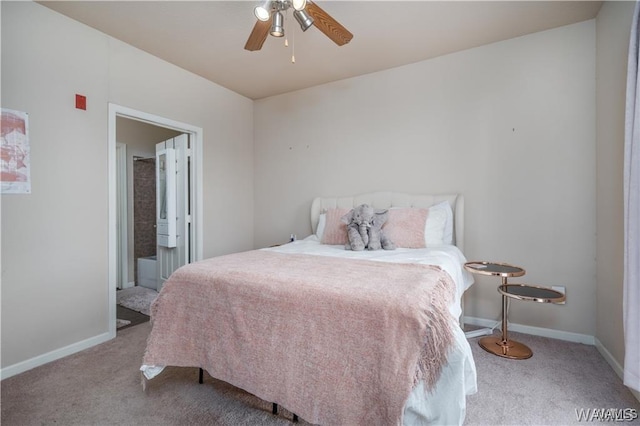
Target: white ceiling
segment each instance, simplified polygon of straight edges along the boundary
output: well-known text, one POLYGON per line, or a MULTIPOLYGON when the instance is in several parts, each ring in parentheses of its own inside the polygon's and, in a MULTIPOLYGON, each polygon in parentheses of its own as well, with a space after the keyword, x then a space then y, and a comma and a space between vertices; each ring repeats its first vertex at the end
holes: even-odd
POLYGON ((318 5, 354 34, 353 41, 339 48, 314 26, 304 33, 289 13, 285 25, 290 47, 284 47, 284 40, 268 36, 261 51, 250 52, 243 49, 255 22, 253 8, 259 1, 48 1, 39 3, 251 99, 258 99, 342 79, 383 70, 490 43, 594 18, 601 7, 602 1, 347 1, 317 0, 318 5), (291 63, 292 44, 295 44, 295 64, 291 63))

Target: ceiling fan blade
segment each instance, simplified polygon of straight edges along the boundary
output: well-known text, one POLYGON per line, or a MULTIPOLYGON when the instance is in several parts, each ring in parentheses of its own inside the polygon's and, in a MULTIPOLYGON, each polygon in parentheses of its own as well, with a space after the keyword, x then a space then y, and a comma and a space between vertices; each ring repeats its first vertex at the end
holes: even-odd
POLYGON ((261 49, 269 33, 269 30, 271 25, 269 21, 263 21, 257 20, 249 37, 245 45, 244 49, 251 51, 256 51, 261 49))
POLYGON ((316 4, 310 1, 307 1, 306 11, 314 20, 314 24, 317 28, 338 45, 341 46, 350 42, 354 35, 350 32, 316 4))

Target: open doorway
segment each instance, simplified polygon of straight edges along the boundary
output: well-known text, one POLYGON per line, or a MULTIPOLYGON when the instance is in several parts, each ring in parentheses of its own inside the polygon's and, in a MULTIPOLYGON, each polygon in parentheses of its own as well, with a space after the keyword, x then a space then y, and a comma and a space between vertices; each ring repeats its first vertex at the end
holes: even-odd
POLYGON ((109 293, 109 334, 115 338, 117 313, 122 311, 117 302, 125 293, 135 295, 134 300, 140 299, 137 294, 148 296, 161 287, 160 272, 167 274, 181 265, 202 259, 201 217, 202 201, 202 158, 202 129, 194 126, 116 105, 109 104, 109 293), (156 224, 157 200, 164 200, 166 185, 158 184, 163 169, 157 164, 165 164, 164 157, 157 157, 159 147, 170 147, 176 157, 177 173, 186 184, 176 185, 179 224, 178 231, 178 247, 168 249, 157 232, 156 224))
POLYGON ((116 311, 117 331, 149 320, 149 308, 159 291, 157 255, 157 181, 156 145, 180 136, 189 137, 182 132, 133 119, 117 116, 116 120, 117 180, 117 229, 118 235, 116 311))
POLYGON ((156 245, 156 144, 181 135, 179 131, 123 117, 116 117, 116 131, 117 149, 123 153, 117 157, 117 175, 119 179, 117 190, 117 224, 119 240, 117 260, 118 264, 117 289, 124 289, 136 286, 142 286, 156 290, 155 279, 155 266, 152 275, 150 266, 157 254, 156 245))

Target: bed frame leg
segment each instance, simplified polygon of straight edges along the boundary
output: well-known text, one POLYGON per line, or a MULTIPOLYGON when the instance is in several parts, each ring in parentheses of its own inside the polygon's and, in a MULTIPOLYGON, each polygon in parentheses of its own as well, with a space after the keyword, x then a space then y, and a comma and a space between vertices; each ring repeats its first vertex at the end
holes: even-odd
POLYGON ((199 370, 199 384, 203 384, 203 370, 201 367, 199 370))
MULTIPOLYGON (((278 413, 278 404, 274 403, 272 403, 272 413, 273 415, 277 415, 278 413)), ((293 417, 293 422, 296 423, 300 420, 299 419, 298 417, 294 412, 293 417)))

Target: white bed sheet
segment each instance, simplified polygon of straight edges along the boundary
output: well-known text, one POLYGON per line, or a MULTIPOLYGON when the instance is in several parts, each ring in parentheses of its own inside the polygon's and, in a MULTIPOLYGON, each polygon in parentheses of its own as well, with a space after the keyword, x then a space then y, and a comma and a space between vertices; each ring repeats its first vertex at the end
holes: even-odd
POLYGON ((417 249, 398 248, 394 250, 357 251, 345 250, 343 245, 331 245, 321 244, 315 234, 304 239, 279 246, 262 249, 285 253, 294 253, 360 259, 396 263, 413 263, 433 265, 437 265, 450 275, 456 285, 456 297, 454 302, 450 307, 450 311, 454 318, 459 318, 462 313, 462 295, 474 282, 472 274, 465 270, 463 266, 467 259, 455 245, 446 245, 417 249))
MULTIPOLYGON (((403 422, 403 426, 442 425, 463 425, 466 413, 466 396, 477 392, 477 375, 471 349, 462 329, 458 325, 457 320, 462 313, 461 302, 462 295, 474 282, 472 275, 462 268, 467 259, 456 246, 449 245, 420 249, 398 249, 391 251, 380 250, 355 252, 347 250, 342 246, 325 245, 320 243, 316 236, 312 236, 283 245, 262 249, 278 252, 365 259, 374 261, 438 265, 451 276, 456 285, 456 299, 450 306, 454 336, 454 342, 446 364, 433 390, 429 393, 425 392, 424 385, 422 381, 413 389, 405 404, 403 422)), ((165 366, 142 365, 140 369, 146 378, 150 380, 162 372, 165 366)))

